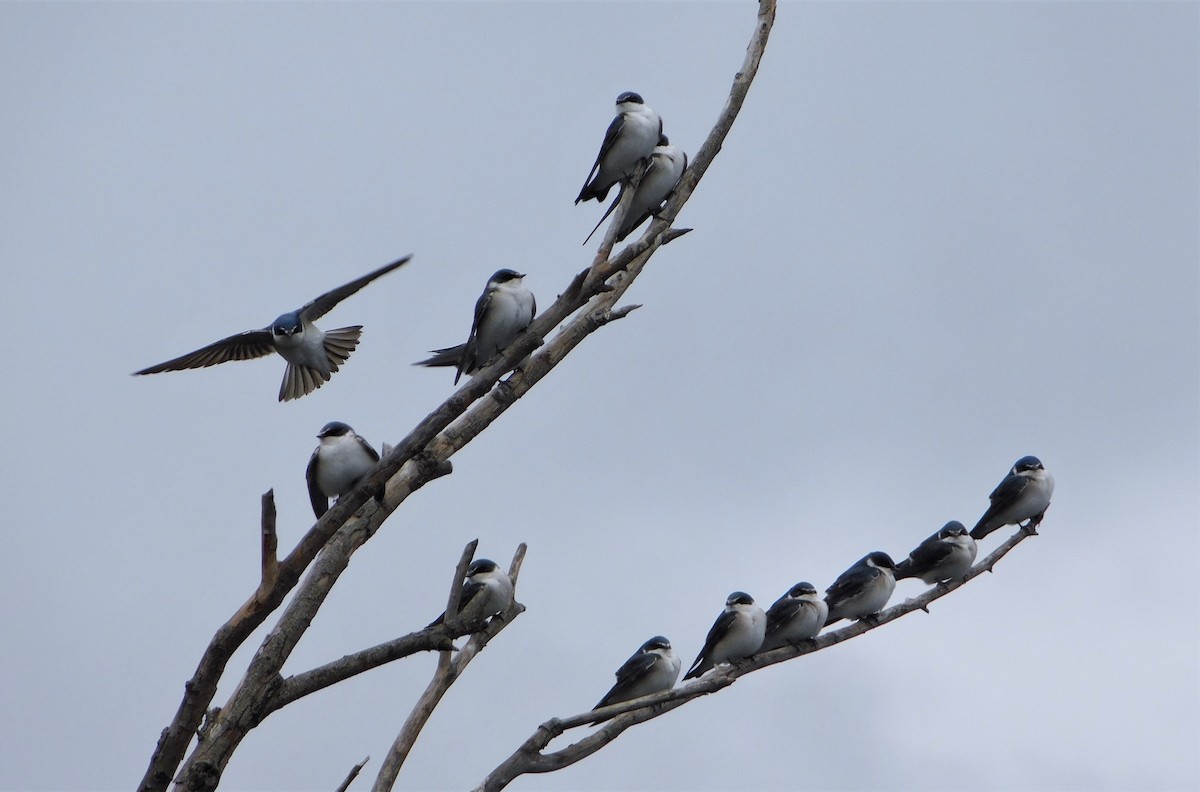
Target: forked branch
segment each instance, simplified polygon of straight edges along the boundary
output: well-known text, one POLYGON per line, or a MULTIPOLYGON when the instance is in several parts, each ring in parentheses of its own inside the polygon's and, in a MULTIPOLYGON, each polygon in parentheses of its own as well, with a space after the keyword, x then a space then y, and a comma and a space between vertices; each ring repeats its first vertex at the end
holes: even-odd
POLYGON ((262 719, 281 680, 280 669, 353 554, 411 493, 450 470, 448 458, 483 430, 552 369, 588 334, 629 312, 629 307, 614 311, 613 306, 657 249, 684 232, 668 228, 718 151, 740 109, 758 66, 775 13, 775 0, 761 0, 755 35, 720 116, 667 205, 639 239, 612 256, 606 248, 499 358, 456 391, 388 452, 374 473, 332 507, 273 568, 243 606, 216 632, 185 688, 183 699, 170 725, 162 732, 139 788, 144 792, 161 792, 176 778, 186 790, 214 788, 229 758, 249 728, 262 719), (182 770, 178 767, 205 717, 229 658, 298 585, 299 589, 257 652, 226 707, 214 710, 204 743, 198 744, 182 770), (495 388, 497 381, 522 361, 521 369, 495 388), (530 358, 561 325, 553 340, 530 358))
MULTIPOLYGON (((489 642, 526 609, 514 599, 504 612, 493 617, 484 629, 472 635, 464 647, 452 656, 450 651, 442 652, 432 679, 401 729, 383 762, 373 788, 373 792, 389 792, 394 785, 400 770, 428 719, 449 688, 461 675, 467 666, 489 642)), ((518 548, 511 562, 508 574, 515 587, 527 547, 523 542, 518 548)), ((458 596, 452 595, 446 614, 456 611, 458 596)), ((461 575, 456 591, 461 591, 461 575)))

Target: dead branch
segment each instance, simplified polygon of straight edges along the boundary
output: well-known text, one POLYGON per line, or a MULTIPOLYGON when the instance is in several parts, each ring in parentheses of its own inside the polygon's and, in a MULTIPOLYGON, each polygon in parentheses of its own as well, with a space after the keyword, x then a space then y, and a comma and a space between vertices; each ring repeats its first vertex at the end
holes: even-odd
POLYGON ((759 62, 774 16, 775 0, 761 0, 755 37, 720 117, 665 208, 636 242, 578 274, 559 298, 497 359, 456 391, 386 454, 376 471, 338 501, 307 533, 279 565, 272 586, 258 590, 215 634, 187 685, 176 715, 160 737, 139 788, 144 792, 161 792, 178 774, 178 783, 187 790, 214 788, 229 758, 247 730, 257 723, 281 678, 279 671, 350 557, 408 496, 429 481, 449 472, 448 457, 465 445, 554 367, 587 335, 629 311, 612 312, 613 304, 636 277, 655 250, 685 232, 668 228, 718 151, 740 109, 759 62), (217 715, 203 744, 197 745, 181 770, 176 773, 213 697, 229 657, 298 585, 302 586, 263 643, 227 705, 217 715), (493 385, 543 344, 545 337, 599 295, 606 297, 561 328, 550 348, 540 353, 498 388, 493 385), (615 295, 607 280, 617 273, 625 273, 615 295), (309 568, 322 552, 320 567, 309 568))
POLYGON ((353 767, 345 779, 334 792, 345 792, 356 777, 368 761, 371 758, 368 756, 353 767))
POLYGON ((276 509, 272 488, 263 494, 261 501, 261 571, 260 592, 268 591, 274 586, 278 573, 276 522, 276 509))

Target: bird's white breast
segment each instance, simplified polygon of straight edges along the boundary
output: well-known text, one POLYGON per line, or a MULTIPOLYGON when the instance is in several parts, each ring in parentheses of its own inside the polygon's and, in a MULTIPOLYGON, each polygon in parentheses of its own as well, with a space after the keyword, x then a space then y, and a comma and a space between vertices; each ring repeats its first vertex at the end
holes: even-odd
POLYGON ((525 287, 514 287, 504 284, 498 285, 489 303, 487 311, 476 334, 480 347, 477 359, 482 362, 486 361, 509 345, 530 322, 533 310, 533 296, 525 287))
POLYGON ((318 486, 329 497, 340 496, 350 491, 358 480, 374 466, 375 462, 361 445, 356 437, 348 434, 335 438, 322 438, 316 477, 318 486))

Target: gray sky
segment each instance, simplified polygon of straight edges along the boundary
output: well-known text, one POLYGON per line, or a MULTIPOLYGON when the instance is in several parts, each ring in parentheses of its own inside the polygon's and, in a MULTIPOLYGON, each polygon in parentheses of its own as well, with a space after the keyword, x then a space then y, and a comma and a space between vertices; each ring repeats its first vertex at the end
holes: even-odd
MULTIPOLYGON (((1196 610, 1200 356, 1198 7, 1195 3, 815 4, 785 4, 744 113, 677 224, 697 229, 659 254, 628 296, 645 307, 594 337, 455 461, 455 473, 414 496, 355 560, 285 669, 291 674, 424 625, 441 610, 453 565, 467 540, 505 564, 519 541, 530 543, 519 595, 529 610, 473 664, 432 719, 397 786, 410 790, 472 787, 548 717, 586 710, 609 688, 615 668, 648 636, 665 633, 689 663, 730 590, 745 589, 767 605, 799 579, 824 587, 867 550, 903 555, 949 518, 973 524, 1009 465, 1036 453, 1058 479, 1042 533, 968 588, 869 636, 767 671, 625 734, 613 746, 563 773, 518 780, 517 789, 1197 789, 1200 631, 1196 610)), ((672 141, 693 154, 716 118, 753 27, 754 4, 383 4, 0 4, 0 95, 6 144, 0 151, 0 256, 8 284, 0 299, 16 348, 2 387, 9 504, 0 687, 0 786, 15 789, 127 789, 135 784, 208 639, 257 583, 259 494, 275 487, 283 551, 312 524, 302 476, 321 424, 344 419, 374 443, 396 440, 451 392, 451 373, 410 367, 427 350, 464 340, 474 300, 492 270, 515 266, 546 306, 592 255, 580 244, 602 209, 572 205, 621 90, 638 90, 663 117, 672 141), (278 358, 140 379, 128 373, 270 320, 324 291, 410 251, 415 261, 340 305, 324 325, 365 324, 363 344, 331 383, 298 403, 275 403, 283 363, 278 358)), ((372 775, 435 664, 424 656, 375 671, 276 713, 245 741, 224 775, 226 789, 331 789, 368 753, 372 775)), ((908 580, 894 602, 924 590, 908 580)), ((230 665, 243 668, 256 639, 230 665)))

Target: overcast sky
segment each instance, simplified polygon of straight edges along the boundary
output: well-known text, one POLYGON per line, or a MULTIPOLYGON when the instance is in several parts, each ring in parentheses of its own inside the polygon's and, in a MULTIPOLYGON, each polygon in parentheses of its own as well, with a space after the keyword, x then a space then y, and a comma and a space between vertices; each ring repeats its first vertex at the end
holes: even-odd
MULTIPOLYGON (((1058 480, 1042 533, 962 591, 865 637, 763 672, 638 728, 568 771, 517 780, 513 789, 1027 789, 1034 790, 1200 788, 1200 624, 1195 574, 1200 483, 1199 5, 1192 3, 790 3, 782 6, 758 79, 724 148, 677 222, 696 231, 663 249, 627 297, 644 308, 599 332, 454 461, 455 473, 413 496, 359 554, 284 669, 291 674, 422 626, 440 611, 463 544, 506 565, 519 541, 530 544, 518 597, 529 609, 470 666, 432 718, 397 785, 404 790, 472 788, 544 720, 591 708, 641 641, 662 632, 690 663, 730 590, 745 589, 766 606, 799 579, 823 588, 868 550, 901 556, 950 518, 972 524, 1015 459, 1036 453, 1058 480)), ((2 388, 8 506, 0 663, 0 787, 32 790, 133 788, 209 637, 257 585, 259 495, 275 488, 282 553, 312 524, 303 475, 321 425, 343 419, 376 445, 396 441, 452 391, 452 372, 411 367, 426 351, 465 340, 475 299, 495 268, 516 267, 546 306, 593 254, 580 244, 603 209, 574 203, 621 91, 637 89, 662 116, 672 141, 693 154, 718 115, 755 23, 753 2, 712 4, 0 4, 0 256, 7 285, 0 297, 13 348, 2 388), (135 379, 129 373, 271 319, 406 252, 414 261, 339 305, 323 326, 366 325, 361 347, 327 386, 296 403, 275 402, 284 364, 277 358, 135 379)), ((367 754, 365 789, 436 662, 425 655, 369 673, 275 713, 240 746, 223 779, 227 790, 331 790, 367 754)), ((263 631, 230 664, 244 669, 263 631)), ((907 580, 894 602, 925 590, 907 580)))

